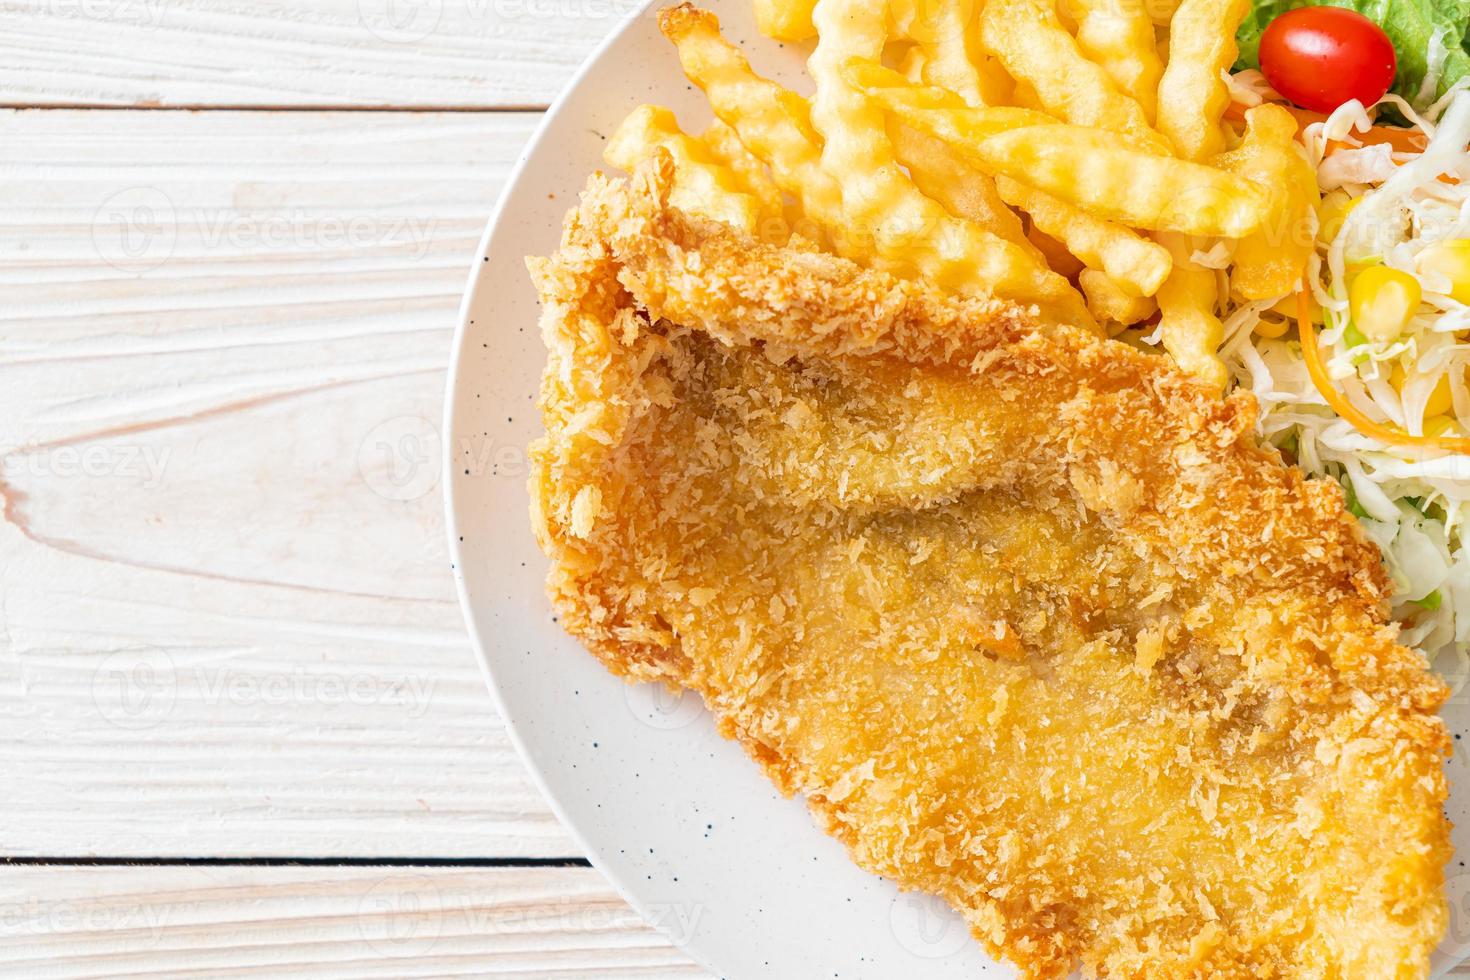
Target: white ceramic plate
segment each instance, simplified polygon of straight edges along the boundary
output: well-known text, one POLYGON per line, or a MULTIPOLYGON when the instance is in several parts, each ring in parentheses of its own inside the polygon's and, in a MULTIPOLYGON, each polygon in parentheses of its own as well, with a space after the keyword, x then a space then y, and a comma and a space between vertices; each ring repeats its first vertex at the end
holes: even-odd
MULTIPOLYGON (((652 687, 627 687, 558 629, 541 588, 547 566, 529 531, 525 446, 540 433, 534 402, 544 355, 537 328, 538 307, 522 258, 555 250, 562 218, 591 171, 600 168, 604 137, 640 101, 669 105, 689 130, 709 119, 702 97, 686 82, 650 8, 634 16, 596 51, 543 121, 508 185, 481 244, 464 303, 449 382, 444 443, 450 532, 461 599, 492 690, 522 754, 556 812, 600 869, 642 914, 682 949, 722 976, 733 978, 924 978, 928 980, 1014 976, 1014 971, 989 959, 969 937, 958 917, 937 901, 908 895, 852 866, 841 847, 811 826, 802 803, 782 799, 736 746, 719 738, 695 695, 675 699, 652 687)), ((758 69, 803 92, 811 89, 803 74, 805 52, 764 40, 754 29, 747 0, 710 0, 731 38, 743 42, 758 69)), ((1435 963, 1440 971, 1459 961, 1470 946, 1470 874, 1451 877, 1452 935, 1435 963)), ((1460 828, 1470 827, 1466 794, 1457 793, 1450 810, 1460 828)), ((1450 774, 1455 787, 1467 785, 1465 754, 1457 751, 1450 774)), ((1467 730, 1464 705, 1459 705, 1455 731, 1467 730)))

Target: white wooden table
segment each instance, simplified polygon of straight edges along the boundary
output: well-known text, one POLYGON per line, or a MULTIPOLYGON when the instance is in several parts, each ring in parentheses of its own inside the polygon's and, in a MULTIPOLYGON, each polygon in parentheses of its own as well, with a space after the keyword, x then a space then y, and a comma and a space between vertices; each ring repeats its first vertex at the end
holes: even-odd
POLYGON ((0 0, 0 787, 0 976, 190 976, 692 978, 706 975, 634 914, 585 862, 524 774, 483 686, 451 587, 434 452, 455 309, 474 247, 508 172, 546 105, 586 53, 631 9, 623 0, 0 0))
POLYGON ((629 10, 618 0, 0 0, 0 786, 0 976, 291 976, 704 977, 703 972, 635 916, 584 860, 524 774, 486 692, 454 598, 444 534, 437 458, 432 452, 457 304, 476 242, 505 179, 543 109, 580 60, 629 10))

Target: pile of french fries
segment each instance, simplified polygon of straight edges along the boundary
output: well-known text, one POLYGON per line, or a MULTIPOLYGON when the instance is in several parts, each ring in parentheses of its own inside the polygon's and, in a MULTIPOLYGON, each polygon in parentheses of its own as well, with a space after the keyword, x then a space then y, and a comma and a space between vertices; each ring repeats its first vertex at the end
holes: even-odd
POLYGON ((1216 351, 1222 339, 1221 311, 1234 303, 1283 297, 1297 289, 1314 246, 1318 193, 1315 175, 1296 139, 1297 122, 1282 106, 1262 104, 1226 119, 1236 31, 1250 0, 990 0, 754 0, 761 32, 781 42, 814 42, 807 65, 817 90, 809 100, 755 73, 742 51, 722 37, 716 16, 687 4, 662 10, 659 26, 676 47, 685 75, 705 93, 716 121, 699 136, 683 132, 670 109, 647 105, 634 109, 607 144, 605 161, 628 171, 662 147, 676 164, 672 203, 768 242, 785 243, 795 234, 858 263, 969 295, 993 295, 1037 308, 1044 315, 1108 333, 1155 337, 1183 369, 1223 390, 1228 375, 1216 351))

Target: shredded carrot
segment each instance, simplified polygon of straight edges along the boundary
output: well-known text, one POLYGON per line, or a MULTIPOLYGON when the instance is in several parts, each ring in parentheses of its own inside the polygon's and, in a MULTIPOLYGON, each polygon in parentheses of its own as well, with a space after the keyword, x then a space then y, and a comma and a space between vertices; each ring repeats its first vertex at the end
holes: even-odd
MULTIPOLYGON (((1379 126, 1374 126, 1366 133, 1354 134, 1360 145, 1365 146, 1388 143, 1393 151, 1406 154, 1420 154, 1427 148, 1428 140, 1423 131, 1379 126)), ((1333 140, 1329 142, 1328 155, 1340 149, 1354 148, 1352 144, 1333 140)))
MULTIPOLYGON (((1428 140, 1424 133, 1416 129, 1375 125, 1367 133, 1353 134, 1362 146, 1388 143, 1395 152, 1406 153, 1422 153, 1427 146, 1428 140)), ((1281 103, 1278 103, 1295 117, 1300 131, 1315 123, 1325 122, 1328 117, 1324 114, 1281 103)), ((1226 118, 1243 123, 1247 108, 1239 103, 1231 103, 1225 114, 1226 118)), ((1354 144, 1329 140, 1325 155, 1329 155, 1341 149, 1355 148, 1354 144)))
POLYGON ((1305 362, 1312 381, 1334 411, 1361 433, 1391 445, 1439 449, 1453 452, 1470 454, 1470 438, 1417 436, 1374 421, 1359 410, 1334 386, 1327 372, 1324 360, 1310 316, 1310 285, 1304 280, 1302 289, 1297 293, 1297 325, 1305 362))

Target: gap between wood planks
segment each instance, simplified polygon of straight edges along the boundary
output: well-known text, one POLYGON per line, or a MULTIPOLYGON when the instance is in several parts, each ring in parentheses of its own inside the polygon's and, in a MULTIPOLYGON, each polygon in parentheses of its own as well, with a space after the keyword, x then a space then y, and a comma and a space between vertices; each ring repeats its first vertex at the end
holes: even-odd
POLYGON ((103 867, 192 866, 215 867, 239 866, 284 867, 298 866, 315 867, 419 867, 454 868, 591 868, 588 859, 573 857, 524 858, 318 857, 90 857, 23 856, 0 858, 0 865, 53 866, 98 866, 103 867))
POLYGON ((477 114, 546 112, 551 103, 536 103, 483 106, 456 104, 399 106, 355 103, 349 104, 288 104, 280 105, 253 103, 139 104, 130 105, 81 102, 48 102, 0 101, 0 110, 17 110, 38 111, 53 110, 123 112, 266 112, 293 113, 329 112, 388 113, 456 113, 477 114))

